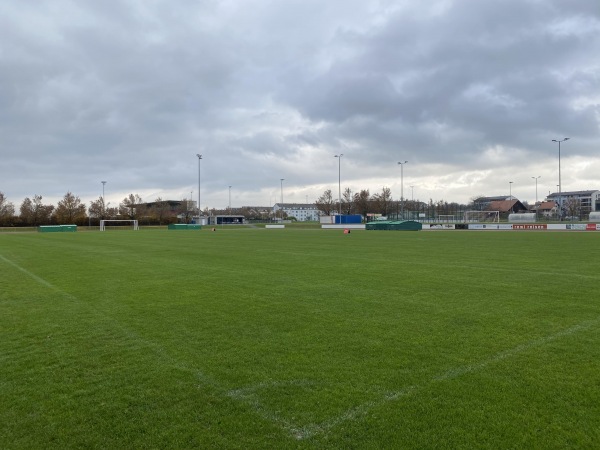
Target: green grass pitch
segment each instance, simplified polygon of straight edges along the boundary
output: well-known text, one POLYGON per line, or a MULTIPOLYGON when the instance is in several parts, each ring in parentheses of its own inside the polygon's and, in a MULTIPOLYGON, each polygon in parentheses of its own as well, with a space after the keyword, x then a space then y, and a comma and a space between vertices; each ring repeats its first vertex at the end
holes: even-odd
POLYGON ((600 232, 396 232, 323 230, 205 229, 201 231, 145 230, 43 234, 25 233, 0 234, 0 448, 590 448, 599 445, 600 436, 600 232))

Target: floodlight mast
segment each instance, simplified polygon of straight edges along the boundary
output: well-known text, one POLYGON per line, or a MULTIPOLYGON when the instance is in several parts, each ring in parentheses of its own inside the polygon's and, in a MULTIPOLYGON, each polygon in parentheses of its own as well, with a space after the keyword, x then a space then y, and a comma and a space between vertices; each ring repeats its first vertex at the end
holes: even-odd
POLYGON ((282 178, 280 179, 281 193, 281 208, 280 206, 281 212, 281 218, 283 221, 283 207, 284 209, 283 202, 283 181, 286 180, 282 178))
POLYGON ((105 194, 105 184, 108 182, 104 181, 101 181, 102 185, 102 218, 104 218, 106 213, 105 194))
POLYGON ((339 215, 341 216, 342 211, 341 208, 341 159, 343 156, 342 152, 338 155, 334 155, 335 158, 338 158, 338 191, 339 215))
POLYGON ((535 202, 537 206, 538 198, 538 179, 542 177, 540 176, 532 176, 531 178, 535 180, 535 191, 536 193, 535 198, 535 202))
POLYGON ((404 162, 397 162, 399 163, 397 164, 401 166, 401 218, 403 221, 404 217, 404 207, 403 188, 403 166, 409 162, 405 160, 404 162))
POLYGON ((551 140, 558 143, 558 152, 559 174, 559 182, 558 186, 559 200, 559 217, 561 221, 562 219, 562 194, 561 171, 561 142, 564 142, 570 139, 569 137, 566 137, 561 140, 557 140, 555 139, 551 140))
POLYGON ((201 164, 202 156, 201 154, 197 154, 198 160, 198 220, 200 224, 201 208, 201 164))

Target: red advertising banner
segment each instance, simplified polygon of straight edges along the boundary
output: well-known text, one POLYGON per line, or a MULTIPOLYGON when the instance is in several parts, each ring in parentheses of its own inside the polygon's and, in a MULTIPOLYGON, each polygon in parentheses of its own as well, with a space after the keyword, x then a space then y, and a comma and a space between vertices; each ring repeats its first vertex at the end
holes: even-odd
POLYGON ((597 229, 597 225, 595 224, 587 224, 586 226, 586 230, 589 231, 596 231, 597 229))
POLYGON ((513 224, 513 230, 544 230, 548 229, 546 224, 513 224))

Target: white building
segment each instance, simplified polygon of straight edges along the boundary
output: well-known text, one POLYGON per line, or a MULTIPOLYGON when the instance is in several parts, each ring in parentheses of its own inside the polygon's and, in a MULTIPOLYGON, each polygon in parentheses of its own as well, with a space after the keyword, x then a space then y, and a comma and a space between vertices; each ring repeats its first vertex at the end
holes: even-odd
POLYGON ((569 192, 553 193, 547 196, 547 200, 554 201, 563 207, 564 212, 566 205, 573 201, 577 202, 582 214, 586 214, 595 211, 600 211, 600 190, 587 190, 583 191, 573 191, 569 192))
POLYGON ((315 204, 281 203, 277 203, 273 206, 272 210, 275 217, 280 217, 282 211, 288 218, 295 217, 299 221, 318 221, 320 213, 315 204))

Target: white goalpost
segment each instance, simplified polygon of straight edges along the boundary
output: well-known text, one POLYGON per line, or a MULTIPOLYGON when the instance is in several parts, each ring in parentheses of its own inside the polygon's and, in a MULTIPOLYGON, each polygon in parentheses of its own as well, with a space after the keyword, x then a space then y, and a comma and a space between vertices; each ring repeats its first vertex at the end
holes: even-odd
POLYGON ((138 221, 139 220, 101 220, 100 223, 100 231, 106 231, 106 225, 107 223, 118 222, 127 222, 132 224, 133 230, 139 230, 138 221))
POLYGON ((478 223, 482 222, 491 223, 499 223, 499 211, 465 211, 464 216, 464 223, 478 223))
POLYGON ((440 214, 439 216, 438 214, 438 221, 443 222, 452 223, 456 221, 455 215, 444 215, 440 214))

